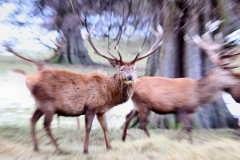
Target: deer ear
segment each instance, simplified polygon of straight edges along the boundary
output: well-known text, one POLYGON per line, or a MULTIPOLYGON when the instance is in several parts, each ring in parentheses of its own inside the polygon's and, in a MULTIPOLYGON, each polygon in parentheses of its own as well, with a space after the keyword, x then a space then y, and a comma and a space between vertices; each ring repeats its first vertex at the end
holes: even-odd
POLYGON ((119 68, 120 67, 120 63, 114 60, 112 60, 108 59, 108 60, 113 67, 115 67, 119 68))

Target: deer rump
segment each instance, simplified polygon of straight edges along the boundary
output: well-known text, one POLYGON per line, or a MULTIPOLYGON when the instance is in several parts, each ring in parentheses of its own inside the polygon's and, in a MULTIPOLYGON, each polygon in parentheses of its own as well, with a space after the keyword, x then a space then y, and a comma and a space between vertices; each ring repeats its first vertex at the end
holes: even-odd
POLYGON ((104 83, 108 77, 103 75, 99 76, 99 73, 93 73, 84 75, 66 71, 62 70, 45 69, 32 75, 28 75, 26 82, 27 86, 30 91, 36 102, 37 108, 43 112, 49 109, 51 104, 51 109, 55 110, 54 112, 58 114, 64 116, 76 116, 83 115, 85 112, 86 106, 91 106, 91 109, 98 109, 97 113, 101 111, 103 114, 104 112, 100 107, 106 107, 108 101, 104 100, 111 94, 106 90, 106 83, 104 83))

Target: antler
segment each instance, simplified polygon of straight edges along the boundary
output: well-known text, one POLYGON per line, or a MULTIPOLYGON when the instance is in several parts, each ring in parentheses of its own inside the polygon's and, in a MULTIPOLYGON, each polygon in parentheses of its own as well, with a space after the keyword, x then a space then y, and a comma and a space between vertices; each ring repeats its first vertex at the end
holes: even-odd
MULTIPOLYGON (((163 30, 161 26, 159 24, 157 28, 158 31, 156 31, 152 28, 150 28, 150 31, 157 37, 155 42, 148 52, 143 55, 139 57, 141 49, 141 47, 138 53, 134 59, 129 63, 134 63, 138 61, 147 57, 155 52, 162 43, 161 40, 162 40, 163 30)), ((118 45, 115 47, 120 58, 121 59, 118 59, 114 56, 108 51, 111 57, 108 56, 103 53, 99 50, 97 48, 94 44, 91 38, 91 34, 89 32, 86 37, 87 39, 94 50, 96 54, 97 54, 104 58, 108 59, 111 64, 113 65, 113 62, 120 65, 124 64, 123 60, 122 59, 121 55, 118 49, 118 45)))
POLYGON ((112 56, 110 57, 108 56, 103 53, 99 50, 97 48, 94 44, 92 40, 91 35, 92 34, 88 33, 86 39, 87 37, 87 39, 92 47, 94 49, 95 53, 104 58, 108 59, 110 62, 113 61, 120 63, 123 63, 121 56, 119 52, 118 53, 120 57, 120 60, 118 59, 114 56, 108 51, 108 53, 112 56))
MULTIPOLYGON (((214 36, 215 40, 211 37, 210 32, 211 32, 210 28, 211 22, 208 22, 206 26, 207 30, 208 29, 206 33, 201 36, 203 37, 201 37, 197 34, 195 35, 191 38, 187 35, 184 36, 185 41, 196 44, 198 46, 202 49, 206 51, 206 53, 211 61, 213 62, 213 64, 220 66, 225 66, 231 63, 236 57, 236 55, 240 54, 240 53, 235 53, 234 50, 225 50, 223 46, 224 46, 223 43, 222 33, 220 33, 214 36), (218 43, 216 42, 217 40, 218 42, 218 43)), ((230 68, 228 67, 230 66, 226 67, 224 68, 230 68)))
POLYGON ((139 57, 141 51, 141 47, 138 53, 134 59, 131 63, 134 63, 149 56, 155 52, 162 43, 161 39, 162 41, 163 30, 161 26, 159 24, 157 27, 157 31, 155 31, 151 26, 150 29, 151 33, 155 35, 156 36, 156 40, 152 47, 143 55, 139 57))

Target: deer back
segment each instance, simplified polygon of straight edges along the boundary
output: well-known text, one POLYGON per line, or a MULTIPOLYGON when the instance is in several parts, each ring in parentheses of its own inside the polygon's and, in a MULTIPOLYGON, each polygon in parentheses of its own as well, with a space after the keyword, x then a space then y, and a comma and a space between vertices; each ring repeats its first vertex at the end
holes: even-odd
POLYGON ((166 113, 175 112, 176 109, 184 107, 192 107, 192 106, 197 104, 198 103, 198 99, 196 98, 198 94, 196 90, 196 84, 197 86, 196 80, 195 80, 188 78, 176 78, 174 79, 162 77, 143 77, 136 80, 135 84, 134 93, 132 99, 133 101, 137 103, 139 102, 148 104, 148 105, 150 109, 159 113, 166 113))
POLYGON ((49 69, 45 69, 27 77, 26 83, 35 100, 39 103, 45 103, 54 106, 56 112, 68 114, 79 114, 84 111, 84 106, 87 105, 94 107, 96 105, 101 106, 105 105, 108 100, 109 96, 106 95, 110 93, 109 92, 106 87, 108 82, 110 78, 102 74, 96 73, 86 74, 77 74, 72 72, 61 70, 49 69), (68 109, 67 111, 64 109, 68 109))

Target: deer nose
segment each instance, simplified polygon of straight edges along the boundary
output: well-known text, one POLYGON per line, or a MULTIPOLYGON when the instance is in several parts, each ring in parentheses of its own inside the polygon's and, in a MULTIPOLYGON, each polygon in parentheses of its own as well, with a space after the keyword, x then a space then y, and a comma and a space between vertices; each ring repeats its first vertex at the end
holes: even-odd
POLYGON ((132 81, 133 80, 133 76, 132 75, 128 75, 130 76, 127 76, 127 80, 132 81))

